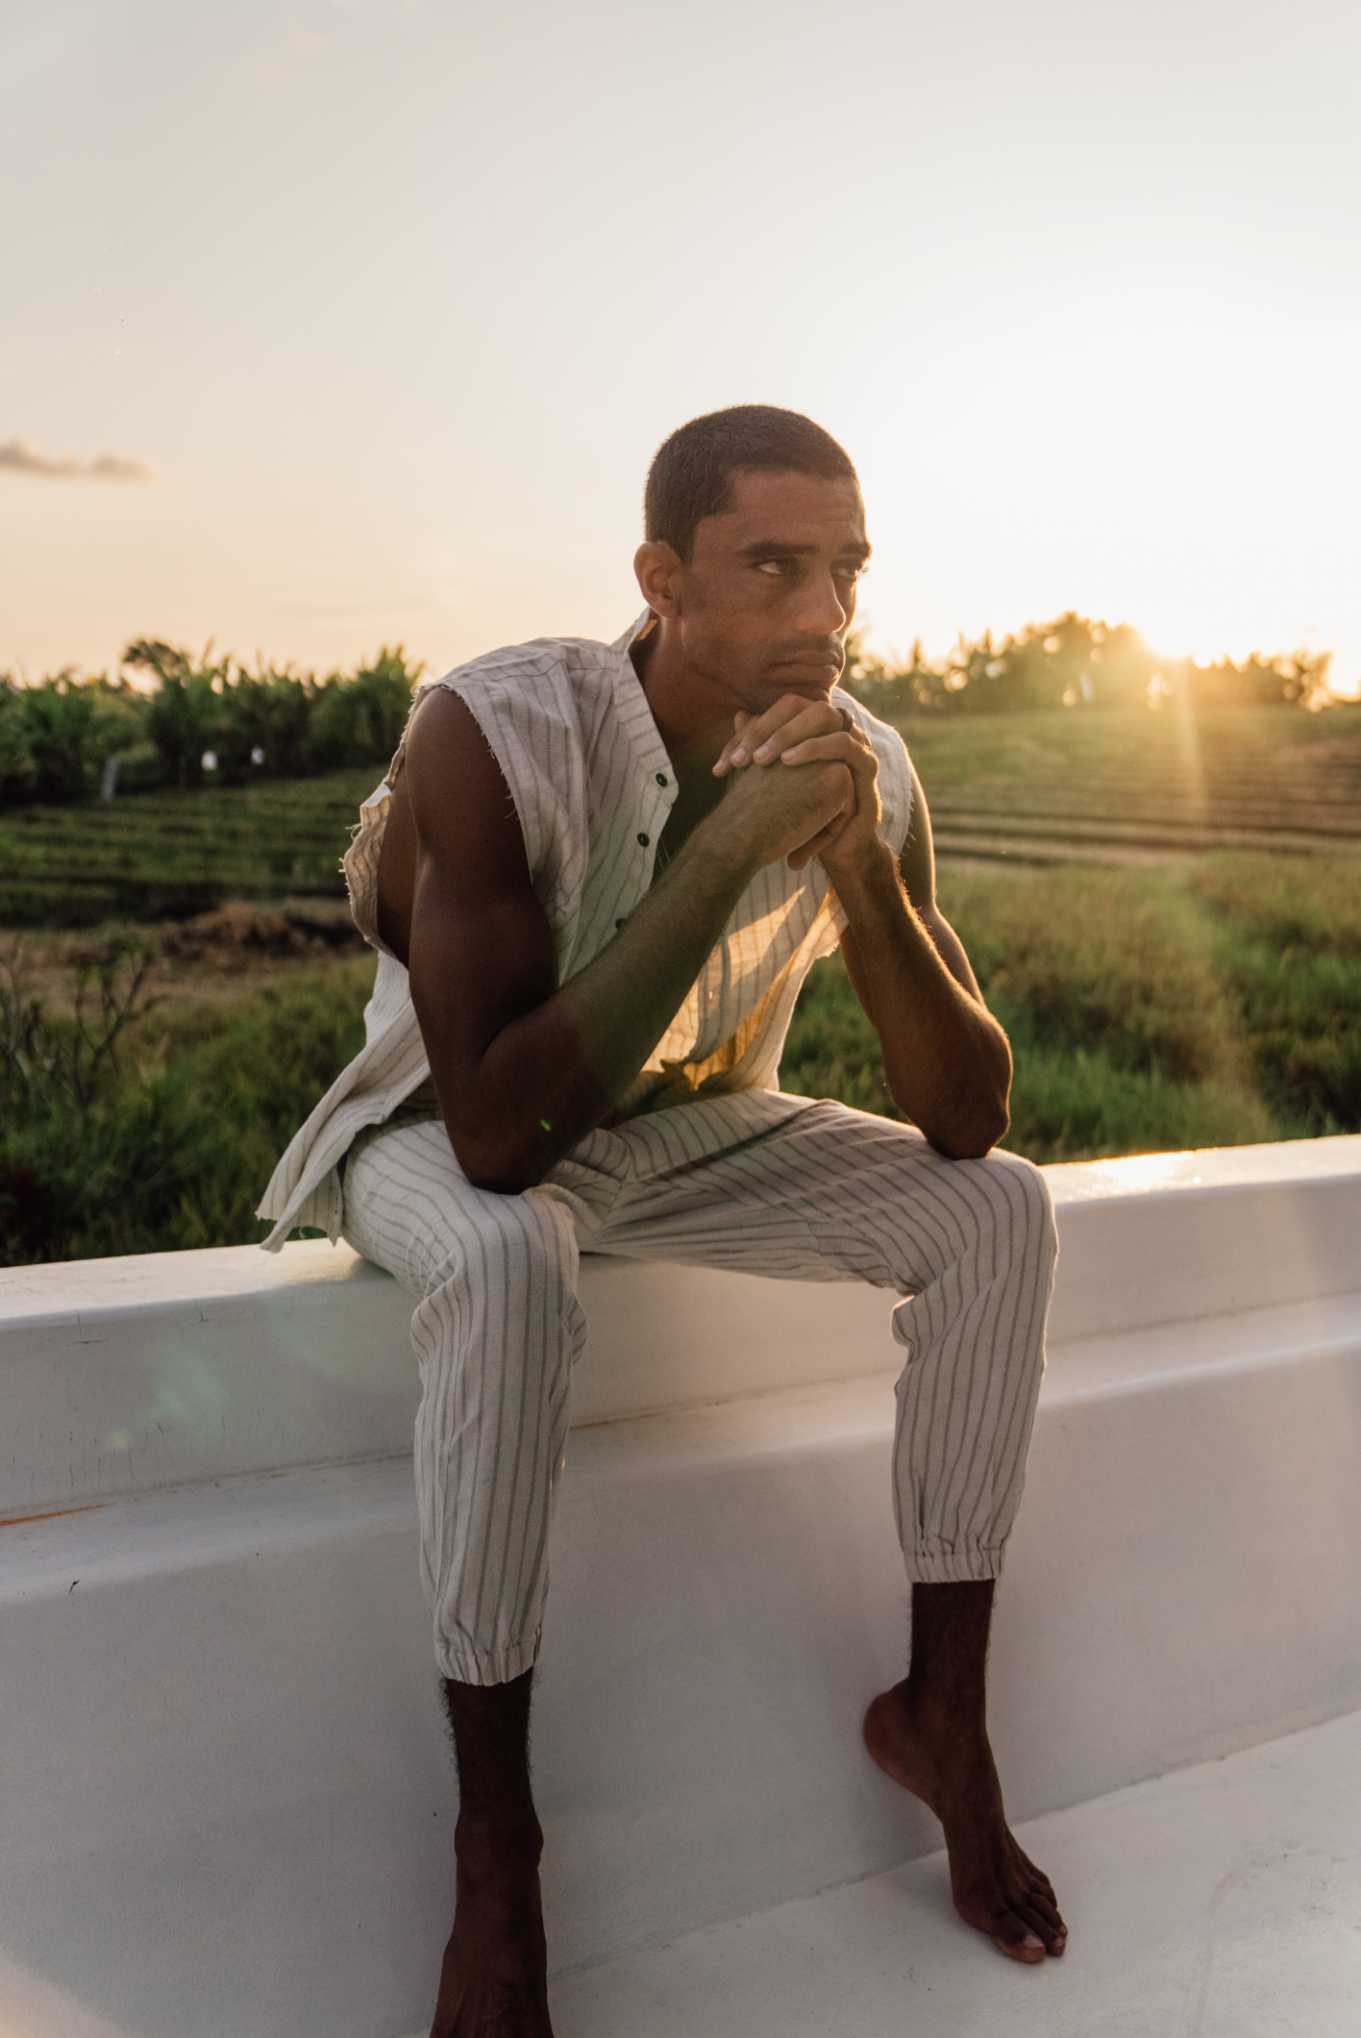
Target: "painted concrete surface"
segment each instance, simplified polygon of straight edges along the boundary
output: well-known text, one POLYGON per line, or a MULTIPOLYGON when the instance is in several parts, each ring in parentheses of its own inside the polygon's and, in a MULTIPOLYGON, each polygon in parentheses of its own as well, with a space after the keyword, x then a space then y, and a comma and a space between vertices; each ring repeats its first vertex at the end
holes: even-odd
MULTIPOLYGON (((994 1743, 1012 1817, 1058 1884, 1074 1935, 1064 1962, 1020 1970, 955 1921, 943 1896, 935 1821, 873 1769, 857 1739, 863 1701, 906 1667, 908 1599, 890 1516, 893 1346, 885 1292, 585 1258, 582 1285, 592 1324, 563 1479, 533 1733, 551 1955, 563 1995, 559 2038, 781 2032, 782 2038, 1054 2032, 1058 2038, 1340 2038, 1339 2001, 1339 1916, 1357 1918, 1349 1843, 1327 1819, 1354 1820, 1357 1746, 1343 1717, 1361 1707, 1361 1291, 1361 1137, 1051 1169, 1064 1255, 1024 1503, 998 1595, 989 1672, 994 1743), (1300 1728, 1338 1733, 1333 1807, 1300 1728), (1273 1767, 1232 1768, 1277 1747, 1289 1765, 1277 1818, 1273 1767), (1218 1778, 1259 1780, 1258 1815, 1218 1778), (1142 1967, 1127 1960, 1133 1904, 1142 1967)), ((407 1300, 387 1276, 323 1241, 0 1273, 0 1621, 0 1791, 0 2034, 48 2038, 402 2038, 425 2008, 451 1913, 453 1784, 416 1565, 407 1300)))
POLYGON ((1066 1953, 1031 1969, 1012 1962, 954 1916, 943 1850, 899 1869, 556 1980, 551 1999, 558 2038, 927 2038, 1356 2038, 1361 2019, 1361 1712, 1017 1826, 1022 1847, 1050 1874, 1070 1935, 1066 1953))
MULTIPOLYGON (((4 1529, 0 1542, 5 1843, 0 1862, 0 2029, 32 2038, 233 2038, 392 2037, 415 2026, 449 1925, 454 1792, 417 1573, 410 1462, 395 1459, 204 1482, 4 1529)), ((891 1384, 874 1377, 574 1431, 567 1450, 532 1737, 555 1965, 626 1956, 680 1932, 712 1928, 929 1853, 940 1837, 928 1813, 874 1770, 858 1740, 863 1703, 907 1666, 907 1596, 890 1515, 891 1384)), ((1012 1815, 1019 1821, 1361 1706, 1361 1483, 1356 1477, 1361 1318, 1328 1303, 1276 1316, 1265 1343, 1256 1316, 1185 1326, 1186 1353, 1171 1332, 1100 1343, 1044 1387, 1020 1519, 999 1590, 990 1662, 992 1736, 1012 1815)))
MULTIPOLYGON (((391 1277, 341 1244, 296 1240, 275 1256, 247 1246, 0 1269, 0 1516, 163 1488, 184 1481, 409 1451, 419 1390, 408 1330, 412 1302, 391 1277)), ((1071 1341, 1223 1314, 1319 1301, 1361 1287, 1361 1135, 1053 1166, 1048 1169, 1062 1245, 1048 1339, 1056 1372, 1071 1341)), ((580 1287, 590 1335, 573 1383, 572 1422, 585 1425, 901 1368, 903 1353, 887 1333, 888 1295, 861 1283, 779 1283, 733 1272, 582 1255, 580 1287)))

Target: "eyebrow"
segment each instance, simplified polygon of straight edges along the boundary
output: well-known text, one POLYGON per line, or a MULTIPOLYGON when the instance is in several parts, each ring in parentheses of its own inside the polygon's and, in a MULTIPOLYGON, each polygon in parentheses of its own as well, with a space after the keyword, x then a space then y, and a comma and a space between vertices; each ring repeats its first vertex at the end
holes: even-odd
MULTIPOLYGON (((820 548, 813 543, 799 544, 779 539, 757 540, 741 548, 737 556, 744 559, 771 556, 815 556, 820 548)), ((865 562, 872 556, 872 547, 867 543, 849 543, 839 548, 836 557, 855 557, 865 562)))

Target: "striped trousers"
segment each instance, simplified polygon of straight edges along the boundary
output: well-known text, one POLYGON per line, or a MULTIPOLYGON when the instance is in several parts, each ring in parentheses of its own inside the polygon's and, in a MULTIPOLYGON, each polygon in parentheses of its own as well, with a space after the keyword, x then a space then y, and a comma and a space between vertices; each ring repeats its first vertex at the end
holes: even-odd
POLYGON ((1058 1248, 1048 1184, 1035 1165, 999 1147, 982 1159, 949 1161, 914 1127, 834 1102, 753 1089, 693 1100, 587 1134, 537 1186, 509 1196, 475 1189, 460 1170, 441 1119, 389 1120, 360 1134, 344 1165, 342 1235, 364 1257, 389 1270, 416 1302, 410 1325, 421 1384, 414 1453, 422 1588, 433 1613, 436 1662, 443 1677, 483 1686, 514 1679, 536 1661, 547 1593, 549 1531, 566 1447, 572 1374, 588 1335, 577 1291, 580 1250, 740 1270, 781 1280, 864 1281, 897 1293, 887 1327, 907 1355, 898 1380, 891 1470, 895 1521, 909 1581, 939 1582, 997 1577, 1020 1499, 1044 1360, 1044 1330, 1058 1248))

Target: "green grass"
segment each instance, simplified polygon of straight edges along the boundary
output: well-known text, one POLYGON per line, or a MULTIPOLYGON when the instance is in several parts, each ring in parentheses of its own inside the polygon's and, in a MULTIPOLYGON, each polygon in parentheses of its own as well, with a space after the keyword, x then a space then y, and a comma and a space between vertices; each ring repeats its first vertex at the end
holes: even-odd
POLYGON ((202 912, 230 898, 266 899, 284 896, 345 899, 340 865, 360 803, 381 781, 382 766, 256 786, 137 794, 108 803, 11 809, 0 829, 0 926, 56 928, 87 927, 117 917, 151 921, 202 912))
MULTIPOLYGON (((1015 1067, 1008 1146, 1042 1162, 1361 1130, 1361 861, 1348 853, 1293 861, 1213 854, 1148 870, 995 871, 985 866, 956 865, 941 874, 939 902, 970 954, 986 997, 1011 1038, 1015 1067)), ((815 968, 792 1021, 780 1080, 800 1094, 831 1095, 894 1118, 899 1115, 884 1085, 877 1040, 836 958, 815 968)))
MULTIPOLYGON (((1015 1074, 1007 1147, 1042 1162, 1361 1130, 1361 866, 1354 854, 1283 860, 1214 853, 1146 870, 1034 871, 965 864, 942 869, 939 897, 1013 1043, 1015 1074)), ((370 953, 279 969, 276 980, 226 1003, 165 1005, 132 1022, 116 1068, 84 1109, 57 1083, 32 1080, 0 1101, 0 1263, 13 1264, 259 1241, 267 1227, 252 1215, 280 1151, 361 1043, 375 960, 370 953)), ((783 1088, 898 1117, 883 1080, 878 1041, 836 956, 814 966, 792 1020, 781 1072, 783 1088)))
MULTIPOLYGON (((166 1004, 135 1020, 119 1044, 116 1067, 84 1106, 59 1080, 28 1080, 21 1108, 0 1089, 3 1123, 0 1133, 0 1264, 87 1258, 255 1241, 266 1229, 253 1214, 277 1157, 311 1107, 364 1042, 363 1008, 372 986, 373 958, 367 955, 290 968, 278 981, 228 1002, 166 1004)), ((57 1020, 49 1034, 69 1042, 74 1026, 57 1020)))
POLYGON ((916 714, 898 722, 928 792, 975 794, 988 787, 1009 790, 1023 804, 1028 791, 1082 782, 1095 773, 1148 795, 1203 786, 1230 789, 1238 785, 1288 789, 1295 780, 1355 785, 1361 778, 1361 711, 1342 709, 1317 713, 1281 708, 1220 708, 1193 714, 1179 709, 1035 710, 969 715, 916 714))
MULTIPOLYGON (((907 717, 900 726, 921 778, 943 848, 957 834, 1084 839, 1086 855, 1119 855, 1092 842, 1105 821, 1120 838, 1176 847, 1188 824, 1230 842, 1235 829, 1326 829, 1361 838, 1361 713, 1341 710, 1313 715, 1294 709, 1221 709, 1198 716, 1130 710, 907 717)), ((0 927, 77 928, 120 916, 150 921, 200 912, 230 899, 345 898, 339 867, 360 802, 381 781, 383 764, 245 787, 129 794, 106 803, 10 809, 0 817, 0 927)))

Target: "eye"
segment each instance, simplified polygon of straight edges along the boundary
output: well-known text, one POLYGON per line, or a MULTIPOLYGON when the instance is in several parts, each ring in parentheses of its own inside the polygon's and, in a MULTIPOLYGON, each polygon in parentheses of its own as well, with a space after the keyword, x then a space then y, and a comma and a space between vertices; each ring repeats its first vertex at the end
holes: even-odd
MULTIPOLYGON (((799 564, 797 560, 773 557, 753 562, 757 571, 768 572, 778 575, 798 572, 799 564)), ((860 579, 868 570, 868 562, 840 562, 835 569, 843 578, 860 579)))

